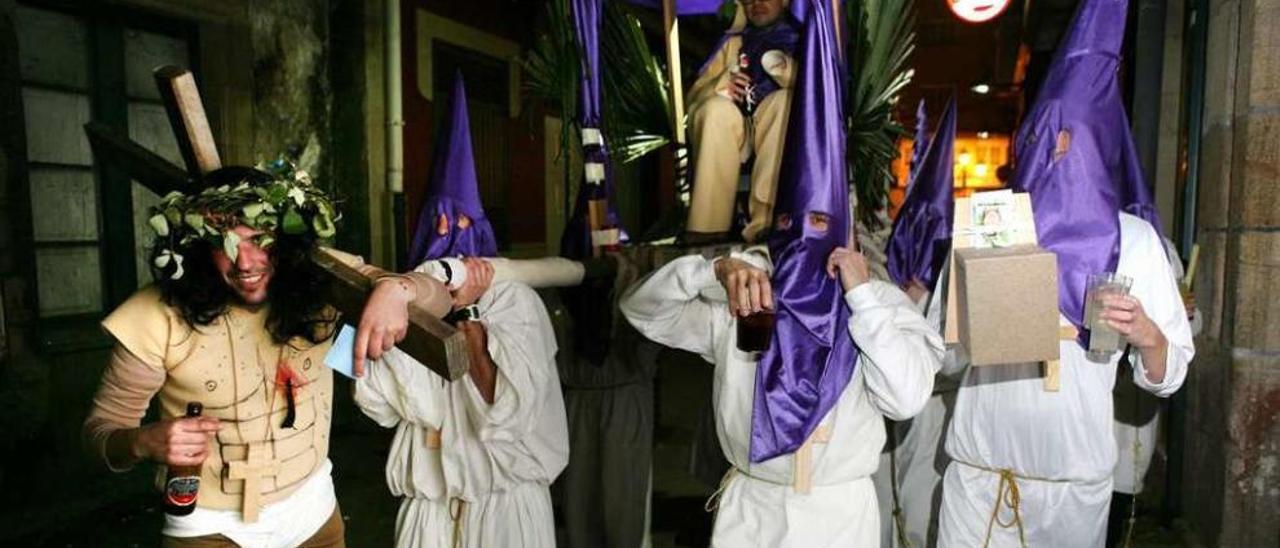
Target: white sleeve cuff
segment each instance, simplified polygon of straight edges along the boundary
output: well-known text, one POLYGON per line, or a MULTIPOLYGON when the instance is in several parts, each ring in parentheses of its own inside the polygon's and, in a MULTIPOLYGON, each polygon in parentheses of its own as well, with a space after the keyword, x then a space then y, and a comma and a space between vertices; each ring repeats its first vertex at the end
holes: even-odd
POLYGON ((844 294, 845 301, 853 312, 855 312, 882 305, 881 300, 874 288, 872 282, 864 282, 844 294))

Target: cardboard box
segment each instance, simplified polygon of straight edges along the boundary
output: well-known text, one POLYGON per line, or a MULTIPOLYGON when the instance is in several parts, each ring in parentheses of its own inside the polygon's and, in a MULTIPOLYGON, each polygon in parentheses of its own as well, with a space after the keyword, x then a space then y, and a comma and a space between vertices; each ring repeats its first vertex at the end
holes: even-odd
POLYGON ((959 341, 968 351, 972 365, 976 366, 1047 361, 1057 360, 1059 356, 1059 321, 1056 255, 1036 245, 1024 244, 999 248, 955 248, 957 303, 957 324, 959 341))
MULTIPOLYGON (((944 341, 948 344, 959 343, 957 290, 956 261, 954 251, 964 248, 985 247, 977 244, 976 238, 966 234, 974 228, 973 213, 971 205, 972 197, 956 198, 954 213, 952 249, 954 253, 949 260, 946 291, 944 295, 946 302, 944 324, 944 341)), ((1012 193, 1012 212, 1008 221, 1017 226, 1029 227, 1029 229, 1019 230, 1012 234, 1011 244, 1015 245, 1039 243, 1035 232, 1033 213, 1029 193, 1012 193)))

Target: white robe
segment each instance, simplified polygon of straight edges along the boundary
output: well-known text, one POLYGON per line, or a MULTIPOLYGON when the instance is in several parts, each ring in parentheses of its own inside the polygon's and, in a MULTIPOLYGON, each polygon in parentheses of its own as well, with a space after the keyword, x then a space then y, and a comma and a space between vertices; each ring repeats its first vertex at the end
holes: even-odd
POLYGON ((711 261, 695 255, 676 259, 640 283, 620 302, 623 313, 641 333, 661 344, 694 352, 715 365, 712 395, 719 442, 733 468, 720 495, 712 540, 713 546, 744 547, 878 546, 879 518, 870 474, 875 470, 885 438, 883 416, 901 420, 919 413, 929 396, 943 350, 937 329, 926 321, 899 289, 883 282, 867 282, 844 295, 852 313, 848 330, 862 351, 849 386, 821 424, 832 432, 829 442, 811 444, 812 490, 806 495, 793 489, 793 453, 755 464, 748 460, 757 356, 737 350, 736 321, 724 303, 700 299, 699 290, 717 285, 711 261))
POLYGON ((891 423, 893 437, 880 456, 880 465, 873 477, 880 506, 881 526, 881 545, 887 547, 902 547, 892 514, 894 502, 891 479, 896 482, 898 501, 906 540, 914 547, 932 546, 936 541, 938 511, 940 507, 943 474, 949 462, 943 447, 945 430, 956 396, 955 381, 940 374, 935 380, 935 389, 922 411, 909 421, 891 423), (891 450, 896 459, 896 477, 892 474, 894 467, 890 462, 891 450))
MULTIPOLYGON (((873 477, 881 512, 881 545, 888 547, 903 547, 892 513, 894 509, 891 455, 896 456, 896 481, 898 502, 906 539, 913 548, 936 545, 943 473, 950 461, 944 450, 946 427, 955 404, 958 381, 956 377, 963 371, 955 368, 955 361, 951 360, 952 369, 940 371, 934 382, 934 390, 925 407, 918 415, 907 421, 893 421, 890 439, 880 457, 880 465, 873 477)), ((927 316, 930 321, 941 325, 940 309, 930 309, 927 316)), ((929 306, 932 294, 926 294, 918 304, 922 308, 929 306)), ((941 275, 944 282, 949 268, 944 262, 941 275)))
MULTIPOLYGON (((1007 469, 1016 474, 1021 499, 1020 510, 1026 545, 1038 547, 1103 546, 1117 450, 1113 432, 1113 395, 1119 351, 1106 363, 1091 363, 1075 340, 1061 341, 1061 386, 1059 392, 1045 392, 1039 363, 969 367, 963 377, 945 447, 952 460, 944 479, 939 545, 946 547, 983 546, 1001 478, 991 470, 1007 469)), ((1129 214, 1120 214, 1121 239, 1118 272, 1133 277, 1132 292, 1169 342, 1165 376, 1158 384, 1149 380, 1137 352, 1132 353, 1133 381, 1144 390, 1165 398, 1182 386, 1194 349, 1185 312, 1158 234, 1149 224, 1129 214)), ((990 546, 1020 546, 1018 527, 992 526, 990 546)), ((999 519, 1009 523, 1013 516, 1010 510, 1002 507, 999 519)))
POLYGON ((555 336, 543 304, 533 290, 519 283, 496 283, 477 303, 488 337, 488 351, 498 371, 493 405, 487 404, 469 377, 448 383, 396 348, 368 365, 365 377, 355 382, 355 400, 363 412, 382 426, 396 429, 386 468, 387 483, 393 495, 403 498, 396 523, 397 547, 452 547, 456 525, 464 547, 555 547, 554 522, 548 487, 568 462, 568 440, 565 410, 555 363, 555 336), (427 441, 429 429, 440 430, 441 448, 429 448, 427 441), (463 501, 460 524, 451 518, 459 509, 459 501, 463 501))
MULTIPOLYGON (((1118 457, 1115 469, 1113 491, 1128 494, 1139 494, 1142 490, 1145 477, 1156 449, 1161 411, 1160 401, 1146 392, 1139 391, 1131 381, 1119 380, 1113 392, 1115 403, 1115 436, 1118 452, 1118 457)), ((1181 259, 1172 241, 1163 239, 1173 275, 1180 280, 1184 274, 1181 259)), ((1197 309, 1190 320, 1192 336, 1199 335, 1202 327, 1202 318, 1197 309)))

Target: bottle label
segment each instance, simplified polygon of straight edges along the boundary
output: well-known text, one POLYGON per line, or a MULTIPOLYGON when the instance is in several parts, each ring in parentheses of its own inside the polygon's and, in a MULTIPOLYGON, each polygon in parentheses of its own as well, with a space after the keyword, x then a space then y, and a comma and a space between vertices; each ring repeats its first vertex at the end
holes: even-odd
POLYGON ((197 498, 199 488, 200 480, 199 476, 182 476, 172 478, 167 481, 165 495, 166 502, 171 505, 180 507, 189 506, 195 503, 197 498))

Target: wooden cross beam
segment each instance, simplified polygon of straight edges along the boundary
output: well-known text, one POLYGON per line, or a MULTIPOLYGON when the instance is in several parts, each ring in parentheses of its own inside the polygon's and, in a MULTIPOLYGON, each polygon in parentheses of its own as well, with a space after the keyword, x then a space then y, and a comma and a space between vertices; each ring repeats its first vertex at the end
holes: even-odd
POLYGON ((222 164, 193 75, 190 71, 171 65, 157 68, 153 74, 158 87, 182 155, 190 173, 204 174, 219 168, 222 164))
MULTIPOLYGON (((104 125, 93 123, 86 124, 85 129, 97 160, 120 168, 129 176, 156 194, 163 196, 173 191, 190 192, 198 176, 222 166, 203 109, 189 72, 171 67, 163 67, 155 72, 184 156, 192 170, 184 170, 104 125)), ((410 323, 405 339, 396 346, 432 371, 451 381, 465 376, 470 361, 464 335, 422 307, 412 303, 408 306, 410 323)), ((329 278, 330 293, 326 296, 332 306, 353 322, 359 318, 374 281, 321 248, 312 259, 329 278)))
POLYGON ((229 479, 243 481, 242 514, 242 520, 247 523, 256 523, 261 506, 262 480, 267 477, 272 477, 278 474, 280 468, 279 461, 266 459, 262 452, 265 447, 265 443, 249 443, 245 461, 237 461, 229 462, 227 472, 229 479))

